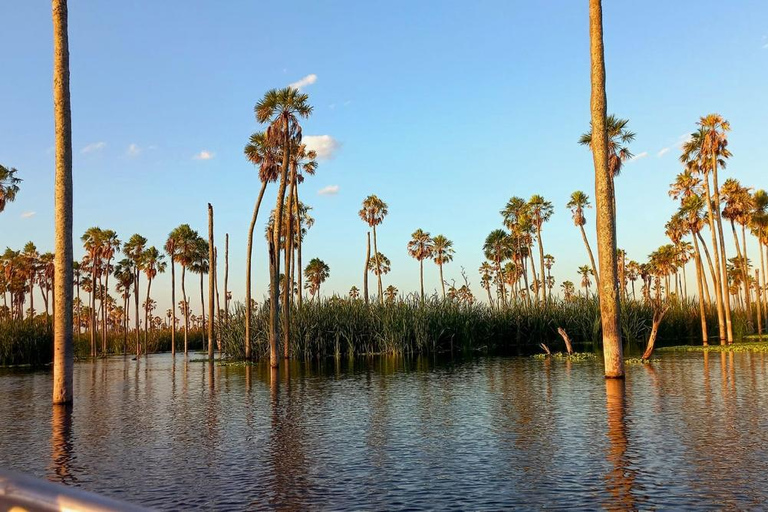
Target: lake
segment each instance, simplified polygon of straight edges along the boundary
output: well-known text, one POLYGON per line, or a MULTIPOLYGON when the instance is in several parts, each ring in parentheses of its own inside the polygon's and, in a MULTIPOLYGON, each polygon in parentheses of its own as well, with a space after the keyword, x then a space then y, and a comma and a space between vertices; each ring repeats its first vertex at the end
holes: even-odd
POLYGON ((459 360, 383 357, 292 364, 273 373, 267 366, 218 366, 159 353, 138 361, 120 357, 75 364, 75 405, 70 409, 50 406, 51 373, 0 370, 0 468, 17 470, 155 509, 386 509, 495 510, 507 508, 760 508, 768 501, 768 384, 765 353, 705 353, 663 353, 654 365, 628 365, 626 382, 604 380, 600 361, 573 361, 491 357, 459 360))

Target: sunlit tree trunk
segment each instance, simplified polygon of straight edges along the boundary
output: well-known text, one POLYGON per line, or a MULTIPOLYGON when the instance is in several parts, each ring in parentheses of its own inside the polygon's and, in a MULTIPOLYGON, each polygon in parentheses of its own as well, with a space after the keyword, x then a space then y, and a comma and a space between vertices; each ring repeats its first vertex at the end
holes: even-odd
POLYGON ((423 275, 423 259, 419 259, 420 269, 420 287, 421 301, 423 305, 425 298, 424 290, 423 275))
POLYGON ((760 272, 756 268, 755 273, 755 285, 757 286, 756 301, 757 316, 758 336, 762 339, 763 326, 762 323, 761 299, 760 290, 761 283, 760 282, 760 272))
MULTIPOLYGON (((182 281, 181 285, 182 293, 183 308, 184 318, 184 354, 187 355, 188 353, 188 341, 189 319, 189 307, 185 287, 185 280, 186 266, 182 263, 182 281)), ((176 307, 175 303, 173 307, 176 307)))
POLYGON ((277 369, 279 363, 278 356, 278 347, 279 295, 279 286, 280 256, 283 213, 288 177, 290 150, 290 138, 288 121, 284 118, 282 128, 284 132, 283 151, 283 159, 278 191, 276 200, 275 215, 272 237, 271 252, 270 256, 272 260, 270 286, 270 325, 269 332, 270 354, 270 366, 277 369))
POLYGON ((145 354, 148 353, 148 340, 150 324, 151 324, 150 317, 150 296, 152 279, 148 277, 147 291, 145 305, 145 321, 144 352, 145 354))
POLYGON ((708 340, 706 318, 706 311, 704 301, 704 297, 702 279, 703 270, 701 260, 699 245, 695 235, 693 236, 694 248, 694 255, 696 271, 696 280, 698 292, 698 298, 702 336, 702 342, 704 346, 708 346, 708 340))
POLYGON ((296 252, 297 262, 296 268, 297 268, 296 278, 298 291, 297 297, 298 303, 298 307, 301 308, 303 303, 303 289, 302 266, 302 247, 303 243, 302 226, 302 221, 299 209, 298 186, 295 186, 293 199, 294 203, 294 210, 297 216, 298 243, 296 252))
POLYGON ((208 230, 209 252, 208 256, 209 260, 208 287, 209 309, 208 322, 208 357, 209 361, 213 361, 214 355, 214 305, 215 273, 216 265, 214 239, 214 214, 212 205, 208 202, 208 230))
POLYGON ((546 304, 547 300, 545 270, 544 259, 543 242, 541 236, 541 226, 537 225, 537 231, 538 245, 539 251, 541 283, 542 293, 541 299, 543 304, 546 304))
POLYGON ((292 253, 293 229, 294 224, 293 219, 293 201, 295 182, 295 169, 291 174, 288 195, 289 200, 288 205, 287 226, 285 226, 284 257, 284 268, 285 282, 282 300, 282 327, 283 355, 284 359, 288 359, 290 355, 290 302, 292 294, 293 282, 290 270, 291 257, 292 253))
POLYGON ((723 303, 725 318, 727 342, 729 344, 733 343, 733 335, 731 315, 730 297, 728 292, 727 269, 726 264, 727 260, 722 225, 722 221, 720 209, 721 202, 720 200, 718 180, 718 169, 717 156, 713 154, 712 161, 714 200, 716 207, 714 212, 718 233, 719 242, 722 286, 724 291, 723 297, 725 302, 723 303))
MULTIPOLYGON (((727 340, 725 314, 725 309, 726 299, 729 294, 727 284, 727 278, 723 281, 724 276, 726 276, 725 269, 721 269, 721 262, 724 266, 724 260, 721 259, 720 255, 715 217, 712 206, 712 199, 708 176, 704 174, 704 179, 708 218, 712 240, 714 255, 714 266, 715 272, 713 276, 714 280, 715 294, 717 306, 719 330, 720 344, 724 345, 727 340)), ((717 209, 719 212, 719 201, 717 209)))
POLYGON ((596 220, 600 283, 599 289, 605 368, 605 376, 609 378, 624 378, 623 354, 619 316, 620 312, 617 287, 616 238, 615 213, 612 197, 611 175, 608 164, 608 145, 606 125, 606 95, 601 0, 589 0, 591 71, 591 114, 593 131, 592 146, 595 174, 596 220))
MULTIPOLYGON (((176 329, 176 306, 177 308, 175 297, 175 262, 173 254, 170 259, 171 267, 172 286, 171 293, 172 298, 171 307, 172 314, 171 337, 171 350, 173 358, 175 359, 176 347, 175 339, 176 329)), ((127 315, 127 308, 126 313, 127 315)))
MULTIPOLYGON (((748 256, 746 238, 746 225, 742 224, 742 239, 743 255, 742 259, 743 273, 745 281, 744 285, 745 293, 748 327, 751 332, 753 326, 751 298, 750 273, 749 270, 748 256)), ((759 307, 757 311, 759 316, 760 314, 759 307)))
POLYGON ((135 314, 135 333, 136 355, 137 359, 142 353, 141 351, 140 334, 140 277, 141 271, 139 267, 139 262, 135 260, 134 278, 135 282, 134 286, 135 290, 134 296, 135 314))
POLYGON ((443 274, 443 266, 442 261, 441 261, 438 266, 439 266, 439 273, 442 290, 442 295, 444 301, 446 297, 445 286, 445 284, 443 274))
POLYGON ((54 341, 53 386, 52 398, 54 404, 64 404, 73 402, 73 365, 74 357, 72 331, 73 266, 72 217, 72 153, 69 81, 68 20, 67 0, 52 0, 52 8, 54 55, 53 86, 55 130, 55 181, 54 185, 55 201, 54 314, 54 341))
MULTIPOLYGON (((376 265, 377 269, 380 269, 379 254, 377 246, 377 236, 376 227, 374 224, 373 229, 374 250, 374 254, 376 261, 376 265)), ((379 302, 383 305, 383 291, 381 273, 377 271, 378 290, 379 302)))
POLYGON ((246 360, 250 360, 252 356, 251 353, 251 339, 252 311, 251 285, 252 259, 253 235, 264 193, 267 185, 266 180, 262 184, 258 197, 255 204, 248 235, 247 248, 246 279, 245 330, 245 356, 246 360))
POLYGON ((364 300, 366 305, 370 304, 369 303, 368 278, 369 269, 370 253, 371 245, 370 230, 367 233, 367 245, 365 263, 363 281, 363 286, 364 300))

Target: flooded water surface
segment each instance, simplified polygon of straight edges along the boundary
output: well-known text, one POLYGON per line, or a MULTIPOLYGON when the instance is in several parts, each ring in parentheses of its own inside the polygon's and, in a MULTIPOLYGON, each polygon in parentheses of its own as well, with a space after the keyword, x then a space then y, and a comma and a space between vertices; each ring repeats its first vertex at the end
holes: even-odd
POLYGON ((665 353, 655 365, 628 366, 627 382, 603 380, 600 361, 567 362, 517 358, 487 358, 459 361, 382 358, 292 364, 274 374, 266 367, 217 366, 158 354, 139 361, 117 358, 75 365, 75 405, 70 409, 50 406, 51 373, 0 371, 0 468, 21 471, 152 508, 165 509, 453 509, 550 508, 567 507, 623 509, 676 508, 762 508, 768 500, 768 391, 765 353, 665 353))

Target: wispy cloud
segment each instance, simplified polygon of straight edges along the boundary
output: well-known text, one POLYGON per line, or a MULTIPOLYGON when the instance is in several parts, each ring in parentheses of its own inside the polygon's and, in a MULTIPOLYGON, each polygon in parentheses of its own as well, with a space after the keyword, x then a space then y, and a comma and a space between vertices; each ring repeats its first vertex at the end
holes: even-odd
POLYGON ((678 148, 682 150, 684 144, 690 141, 691 139, 691 134, 687 133, 678 137, 678 139, 676 145, 678 148))
POLYGON ((142 151, 142 147, 141 149, 137 144, 133 143, 131 143, 128 147, 126 153, 127 156, 131 157, 135 157, 139 155, 142 151))
POLYGON ((27 219, 32 217, 36 215, 36 212, 34 211, 28 211, 30 212, 26 212, 22 213, 20 217, 23 219, 27 219))
POLYGON ((339 186, 337 185, 329 185, 327 186, 322 188, 318 191, 318 195, 336 195, 339 191, 339 186))
POLYGON ((664 147, 657 153, 657 157, 661 157, 670 151, 670 148, 668 147, 664 147))
POLYGON ((304 87, 315 83, 317 79, 317 74, 310 74, 294 82, 289 84, 289 87, 300 90, 304 87))
POLYGON ((635 155, 631 158, 631 161, 636 161, 644 158, 648 156, 648 152, 646 151, 645 151, 635 155))
POLYGON ((762 46, 763 49, 768 49, 768 43, 764 43, 762 46))
POLYGON ((215 155, 216 154, 207 150, 203 150, 195 155, 194 155, 193 159, 198 160, 209 160, 214 158, 215 155))
POLYGON ((81 151, 82 154, 87 154, 96 152, 102 150, 106 145, 106 143, 102 141, 96 142, 86 145, 81 151))
POLYGON ((341 143, 329 135, 311 135, 309 136, 304 136, 302 142, 306 145, 307 149, 316 151, 319 159, 332 159, 341 146, 341 143))

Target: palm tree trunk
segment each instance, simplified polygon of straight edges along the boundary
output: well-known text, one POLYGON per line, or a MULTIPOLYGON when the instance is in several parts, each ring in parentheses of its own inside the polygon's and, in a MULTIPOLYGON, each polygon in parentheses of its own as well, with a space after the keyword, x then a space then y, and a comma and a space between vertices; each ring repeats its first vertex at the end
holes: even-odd
POLYGON ((189 310, 185 288, 185 279, 186 265, 182 265, 182 281, 181 285, 182 291, 182 295, 184 318, 184 354, 187 355, 188 353, 188 341, 189 319, 189 310))
POLYGON ((542 293, 542 303, 546 304, 547 300, 546 291, 546 285, 545 270, 544 259, 543 242, 541 236, 541 227, 537 225, 537 234, 539 251, 541 283, 542 293))
MULTIPOLYGON (((246 279, 245 320, 245 360, 251 360, 251 335, 250 331, 252 322, 251 289, 252 255, 253 239, 253 235, 263 197, 267 184, 266 180, 262 185, 257 199, 254 208, 248 234, 247 249, 246 279)), ((228 274, 228 257, 227 259, 227 276, 228 274)))
POLYGON ((298 302, 298 307, 301 308, 303 301, 303 289, 302 266, 302 251, 303 239, 301 219, 301 213, 299 209, 298 186, 295 186, 293 199, 294 201, 294 210, 297 216, 297 228, 298 232, 297 241, 298 241, 296 254, 297 260, 297 267, 298 271, 296 277, 298 292, 297 298, 298 302))
MULTIPOLYGON (((176 311, 175 288, 175 261, 172 254, 171 256, 171 267, 172 287, 171 291, 172 299, 171 309, 172 313, 172 325, 170 326, 171 330, 171 348, 172 356, 175 361, 176 347, 175 339, 176 329, 176 311)), ((127 308, 126 313, 127 315, 127 308)))
POLYGON ((696 236, 693 236, 694 246, 694 254, 696 273, 696 280, 698 292, 698 298, 702 336, 702 342, 704 346, 708 346, 708 340, 706 318, 706 311, 704 301, 704 297, 702 280, 703 268, 701 262, 700 250, 696 236))
POLYGON ((212 362, 214 358, 214 348, 213 344, 214 340, 214 298, 216 270, 216 264, 214 238, 214 213, 212 205, 208 202, 208 234, 209 250, 208 257, 209 261, 208 284, 209 312, 208 317, 208 359, 212 362))
POLYGON ((285 228, 284 257, 284 267, 285 283, 282 300, 282 323, 283 327, 282 331, 284 359, 289 359, 290 353, 290 302, 292 295, 293 283, 290 271, 291 256, 293 251, 293 228, 294 224, 293 219, 293 201, 295 182, 295 169, 290 179, 290 184, 288 192, 288 213, 287 217, 288 223, 285 228))
POLYGON ((95 339, 96 333, 95 331, 96 327, 96 293, 98 286, 96 278, 96 269, 97 261, 94 257, 91 263, 92 267, 91 294, 91 309, 89 322, 90 326, 90 333, 91 357, 95 357, 96 353, 96 343, 95 339))
POLYGON ((420 285, 421 301, 423 305, 425 299, 424 294, 423 273, 423 259, 419 259, 420 269, 420 285))
MULTIPOLYGON (((745 294, 748 325, 748 329, 751 333, 753 327, 751 297, 751 291, 748 260, 746 238, 746 225, 742 223, 742 237, 743 257, 742 261, 743 267, 743 273, 745 280, 745 294)), ((758 318, 760 314, 760 312, 758 308, 758 318)), ((759 287, 758 289, 758 295, 759 293, 759 287)))
POLYGON ((140 332, 140 282, 140 271, 138 261, 135 263, 136 267, 134 273, 134 291, 135 289, 134 297, 135 313, 136 311, 135 322, 135 333, 136 355, 137 359, 141 355, 140 332))
MULTIPOLYGON (((713 262, 707 247, 702 236, 697 232, 698 237, 705 254, 715 288, 719 286, 718 275, 714 266, 713 267, 713 262)), ((704 280, 706 286, 706 276, 707 275, 703 274, 704 280)), ((717 290, 715 289, 716 300, 717 298, 717 290)), ((724 338, 721 338, 721 345, 723 342, 724 338)), ((711 298, 710 303, 711 305, 711 298)))
POLYGON ((595 174, 596 221, 601 280, 599 290, 605 369, 605 376, 609 378, 624 378, 623 354, 620 325, 620 314, 617 285, 616 238, 615 211, 612 194, 612 177, 608 164, 608 146, 606 124, 606 93, 601 0, 589 0, 591 71, 591 114, 593 130, 592 145, 595 174))
MULTIPOLYGON (((748 285, 749 275, 745 263, 738 238, 734 220, 730 219, 735 248, 736 248, 738 267, 740 267, 742 278, 743 276, 742 282, 737 284, 737 289, 739 292, 743 292, 746 302, 749 303, 749 297, 747 297, 748 291, 748 285), (743 284, 743 290, 741 289, 743 284)), ((747 315, 747 321, 750 332, 752 329, 752 324, 748 313, 747 315)))
POLYGON ((758 335, 761 340, 762 338, 763 327, 762 322, 762 316, 761 299, 760 288, 761 284, 760 279, 760 272, 756 268, 755 273, 755 283, 757 288, 756 299, 757 321, 758 331, 758 335))
POLYGON ((374 224, 373 228, 374 250, 374 256, 376 260, 377 275, 378 285, 378 292, 379 300, 380 304, 383 304, 383 289, 382 285, 381 272, 377 271, 380 269, 379 254, 377 246, 377 236, 376 227, 374 224))
MULTIPOLYGON (((102 329, 102 355, 106 356, 107 350, 107 318, 106 304, 103 304, 102 329)), ((109 290, 108 284, 110 272, 110 266, 111 258, 108 258, 106 263, 105 276, 104 291, 104 295, 105 303, 107 297, 109 294, 108 290, 109 290)))
POLYGON ((442 288, 442 292, 443 300, 445 300, 446 296, 445 288, 445 284, 443 276, 443 268, 442 259, 439 265, 439 272, 440 280, 442 288))
MULTIPOLYGON (((717 226, 720 251, 720 260, 724 293, 724 308, 727 340, 728 344, 733 344, 733 335, 731 315, 730 299, 728 291, 727 270, 726 264, 727 259, 724 240, 720 207, 720 200, 718 180, 717 158, 714 154, 712 159, 713 173, 714 200, 717 207, 714 212, 717 226)), ((709 207, 711 210, 711 203, 709 207)))
MULTIPOLYGON (((222 310, 220 306, 220 298, 218 286, 218 260, 217 247, 214 250, 214 284, 216 299, 216 317, 220 326, 222 319, 222 310)), ((219 358, 221 359, 222 355, 221 350, 221 330, 220 328, 216 330, 216 335, 217 349, 219 352, 219 358)), ((213 318, 211 318, 210 322, 213 322, 213 318)))
POLYGON ((366 305, 370 304, 369 303, 368 280, 369 269, 370 253, 371 244, 370 231, 367 231, 367 244, 365 264, 363 280, 363 286, 364 300, 366 305))
POLYGON ((541 286, 538 282, 537 284, 538 278, 536 271, 535 262, 533 255, 531 251, 528 252, 531 268, 531 272, 534 282, 536 297, 537 303, 540 299, 540 290, 541 286))
POLYGON ((150 299, 150 295, 152 279, 148 276, 147 292, 146 296, 145 307, 145 325, 144 348, 144 353, 147 354, 148 352, 148 337, 150 321, 149 319, 150 299))
POLYGON ((55 234, 54 285, 54 343, 53 388, 52 398, 54 404, 64 404, 73 402, 73 363, 74 359, 72 333, 72 302, 73 256, 72 233, 72 160, 71 119, 69 85, 69 60, 66 0, 53 0, 52 7, 54 54, 53 86, 55 125, 55 234))
MULTIPOLYGON (((204 287, 204 274, 201 268, 200 277, 200 288, 201 306, 202 328, 202 333, 201 333, 203 344, 203 350, 206 350, 207 347, 206 342, 206 321, 205 310, 204 287)), ((210 340, 207 341, 210 343, 210 340)))
MULTIPOLYGON (((82 302, 80 299, 80 279, 78 276, 77 283, 77 293, 78 303, 77 326, 77 332, 79 337, 82 331, 81 330, 82 323, 81 322, 81 316, 82 302)), ((54 284, 54 294, 55 292, 55 282, 54 284)), ((5 294, 4 296, 4 302, 5 300, 5 294)), ((762 256, 762 251, 761 254, 762 256)))
POLYGON ((127 350, 127 337, 128 315, 128 294, 123 295, 124 300, 123 319, 123 354, 125 357, 127 350))
MULTIPOLYGON (((720 259, 716 224, 715 223, 715 216, 712 206, 712 199, 708 176, 704 175, 705 190, 709 225, 711 234, 713 247, 716 273, 713 275, 718 316, 720 343, 722 345, 726 344, 727 339, 725 315, 724 311, 727 297, 728 297, 727 280, 725 272, 721 271, 721 261, 724 266, 724 260, 720 259)), ((719 210, 719 201, 718 204, 718 212, 719 210)))
POLYGON ((270 364, 272 368, 277 368, 279 364, 277 346, 278 341, 279 295, 280 247, 281 249, 280 239, 282 232, 283 210, 288 179, 289 161, 291 150, 288 121, 284 119, 282 129, 284 130, 283 159, 278 191, 276 199, 275 216, 272 237, 271 254, 272 260, 272 269, 270 286, 270 364))
POLYGON ((522 267, 522 271, 525 288, 524 292, 526 300, 527 305, 531 306, 531 301, 529 291, 528 271, 527 266, 525 259, 520 251, 520 262, 522 267))
MULTIPOLYGON (((228 291, 229 259, 229 235, 227 232, 225 235, 225 269, 224 284, 225 306, 224 310, 225 314, 225 322, 229 322, 229 295, 228 291)), ((249 265, 250 267, 250 260, 249 265)))

